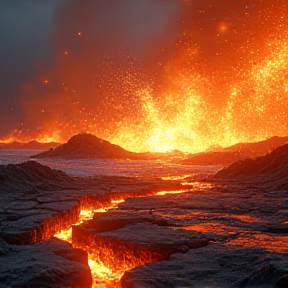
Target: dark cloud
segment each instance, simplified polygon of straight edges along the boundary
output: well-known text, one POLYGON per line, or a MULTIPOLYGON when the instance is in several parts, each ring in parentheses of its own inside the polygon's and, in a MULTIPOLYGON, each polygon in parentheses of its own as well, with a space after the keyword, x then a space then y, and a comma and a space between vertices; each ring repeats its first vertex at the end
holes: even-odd
POLYGON ((17 103, 20 97, 18 89, 21 82, 37 75, 35 63, 44 57, 49 53, 49 47, 47 44, 47 38, 51 31, 51 23, 53 19, 55 7, 62 1, 40 1, 32 0, 28 1, 18 0, 0 0, 0 37, 1 41, 0 50, 0 113, 1 123, 6 123, 0 125, 0 135, 7 133, 12 129, 18 126, 18 123, 22 120, 20 116, 21 112, 17 107, 17 103))
MULTIPOLYGON (((15 136, 20 133, 21 140, 47 136, 64 141, 73 134, 83 131, 91 132, 118 144, 133 149, 170 149, 200 150, 213 144, 229 145, 239 141, 253 141, 267 137, 286 134, 287 122, 286 110, 280 107, 287 107, 287 64, 287 32, 287 4, 285 0, 218 0, 107 0, 27 1, 2 1, 2 25, 1 36, 6 42, 0 49, 2 75, 1 92, 2 111, 10 111, 14 99, 20 100, 16 107, 23 124, 15 136)), ((16 118, 9 112, 10 119, 5 127, 15 127, 16 118)))

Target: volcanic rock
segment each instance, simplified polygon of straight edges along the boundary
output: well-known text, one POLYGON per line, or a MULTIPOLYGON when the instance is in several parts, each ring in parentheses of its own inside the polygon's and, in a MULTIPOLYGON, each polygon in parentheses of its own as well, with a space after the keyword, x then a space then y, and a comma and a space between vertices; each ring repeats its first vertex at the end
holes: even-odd
POLYGON ((210 240, 199 232, 195 232, 178 229, 177 230, 145 222, 128 225, 122 228, 112 231, 97 233, 97 226, 91 228, 91 224, 87 225, 73 226, 72 231, 72 237, 73 245, 90 253, 97 259, 99 259, 105 266, 114 271, 125 268, 124 270, 129 269, 155 261, 161 261, 169 258, 173 253, 186 252, 190 249, 206 246, 210 240))
POLYGON ((245 248, 215 244, 210 244, 205 247, 191 250, 185 254, 176 254, 171 256, 169 261, 157 262, 136 268, 124 275, 121 282, 123 288, 132 288, 141 287, 150 288, 179 287, 209 287, 214 288, 221 287, 225 288, 234 287, 247 287, 254 288, 259 287, 263 288, 274 287, 285 288, 288 282, 288 258, 287 254, 272 253, 268 252, 263 249, 251 248, 245 248))
POLYGON ((6 189, 7 190, 11 189, 16 190, 22 189, 23 190, 28 189, 32 189, 51 190, 57 190, 62 189, 69 188, 74 185, 75 188, 76 183, 75 179, 72 178, 62 171, 49 168, 48 166, 44 166, 34 161, 29 161, 19 164, 10 164, 6 166, 0 164, 0 178, 1 190, 6 189))
POLYGON ((229 179, 233 178, 250 180, 255 179, 275 188, 280 189, 288 189, 288 144, 279 147, 269 154, 265 156, 259 157, 256 159, 247 159, 243 161, 236 162, 226 168, 224 168, 217 173, 216 172, 215 178, 224 179, 229 179))
POLYGON ((55 157, 74 158, 87 158, 110 159, 138 159, 145 158, 144 154, 140 154, 128 151, 117 145, 111 143, 105 140, 99 138, 91 134, 79 134, 72 137, 67 143, 60 146, 56 148, 36 155, 30 158, 51 158, 55 157))
POLYGON ((288 141, 288 137, 280 137, 276 136, 266 140, 254 143, 240 143, 224 148, 219 151, 203 152, 194 154, 190 157, 182 161, 181 164, 188 165, 207 165, 228 164, 249 158, 253 158, 266 155, 278 147, 287 143, 288 141))
POLYGON ((92 282, 91 273, 88 264, 88 260, 87 253, 78 249, 73 249, 71 245, 66 242, 53 238, 51 240, 31 246, 19 246, 9 245, 0 240, 0 268, 0 287, 26 287, 35 288, 54 287, 91 288, 92 282))

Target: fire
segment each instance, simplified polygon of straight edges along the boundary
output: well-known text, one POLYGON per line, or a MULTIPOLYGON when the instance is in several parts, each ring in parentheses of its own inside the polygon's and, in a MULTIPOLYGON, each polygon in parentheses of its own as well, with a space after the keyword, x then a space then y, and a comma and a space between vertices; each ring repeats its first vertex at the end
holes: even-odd
MULTIPOLYGON (((213 36, 218 32, 216 43, 219 47, 211 59, 205 58, 203 48, 193 42, 194 29, 199 28, 199 36, 204 29, 201 25, 194 28, 184 27, 174 48, 175 52, 166 62, 156 58, 154 67, 148 71, 140 56, 131 52, 115 51, 113 56, 103 53, 95 56, 92 62, 94 66, 89 73, 82 75, 84 64, 73 56, 73 49, 66 58, 62 51, 59 60, 62 75, 56 75, 54 70, 41 76, 41 87, 48 96, 41 99, 27 100, 24 105, 29 113, 29 121, 14 133, 4 139, 23 142, 35 139, 42 142, 52 139, 58 142, 67 141, 70 137, 83 131, 94 134, 128 150, 140 152, 153 151, 163 152, 175 149, 193 153, 203 151, 213 145, 228 146, 240 142, 251 142, 263 140, 276 135, 287 136, 288 102, 287 98, 288 84, 288 48, 287 35, 288 31, 287 6, 286 0, 279 0, 275 6, 271 1, 260 1, 252 9, 245 9, 238 24, 233 22, 234 16, 229 14, 232 20, 213 20, 213 36), (49 85, 42 85, 44 77, 49 77, 49 85), (35 129, 31 129, 35 122, 40 123, 35 129), (44 106, 46 113, 40 113, 44 106)), ((83 35, 81 31, 76 31, 75 37, 83 35)), ((202 15, 208 13, 204 8, 202 15)), ((84 39, 76 40, 80 43, 84 39)))

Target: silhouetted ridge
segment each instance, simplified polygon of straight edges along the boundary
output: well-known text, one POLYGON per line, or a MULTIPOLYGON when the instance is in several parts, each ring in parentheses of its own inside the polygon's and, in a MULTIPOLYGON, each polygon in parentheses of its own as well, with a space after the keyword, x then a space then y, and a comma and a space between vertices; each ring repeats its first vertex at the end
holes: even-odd
POLYGON ((253 143, 238 143, 234 145, 225 148, 221 148, 216 151, 203 152, 190 155, 189 158, 182 161, 182 164, 189 165, 207 165, 228 164, 249 158, 254 158, 265 155, 269 153, 278 147, 283 145, 288 142, 288 137, 282 137, 274 136, 274 137, 261 141, 253 143))
POLYGON ((247 159, 242 161, 236 162, 226 168, 223 169, 216 173, 215 177, 224 179, 233 178, 246 177, 250 177, 262 179, 266 182, 277 182, 278 187, 288 187, 288 143, 276 149, 271 153, 253 160, 254 159, 247 159))
POLYGON ((34 158, 47 158, 56 157, 79 158, 88 158, 111 159, 120 159, 131 158, 133 159, 138 158, 142 154, 135 153, 128 151, 117 145, 111 143, 105 140, 99 138, 91 134, 79 134, 74 136, 66 143, 54 149, 51 149, 48 151, 43 152, 31 157, 34 158))
POLYGON ((0 143, 0 149, 7 149, 28 150, 41 150, 43 151, 49 149, 54 148, 60 145, 61 144, 56 142, 42 143, 38 142, 34 140, 27 143, 22 143, 15 141, 11 143, 0 143))

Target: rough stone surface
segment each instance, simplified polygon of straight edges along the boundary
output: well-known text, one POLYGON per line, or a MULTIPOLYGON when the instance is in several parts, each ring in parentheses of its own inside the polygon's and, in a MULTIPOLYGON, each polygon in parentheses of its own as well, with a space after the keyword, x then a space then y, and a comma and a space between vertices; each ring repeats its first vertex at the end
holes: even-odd
POLYGON ((66 242, 53 238, 51 240, 31 246, 15 246, 9 245, 0 239, 0 288, 16 287, 39 288, 65 287, 82 288, 91 288, 92 282, 91 274, 88 263, 87 253, 78 249, 74 249, 66 242))
POLYGON ((288 260, 287 255, 282 255, 278 253, 269 253, 263 249, 251 248, 244 248, 233 246, 229 247, 217 244, 211 244, 205 247, 191 250, 184 254, 175 254, 167 261, 149 264, 132 270, 124 275, 121 282, 123 288, 140 288, 191 287, 228 288, 232 287, 267 288, 277 287, 282 288, 287 287, 288 275, 288 260))
POLYGON ((161 261, 169 258, 172 254, 180 252, 185 252, 189 250, 205 246, 208 244, 209 240, 206 236, 199 232, 182 230, 183 229, 174 229, 145 222, 129 225, 113 231, 98 233, 91 227, 91 223, 87 225, 85 224, 78 226, 72 228, 72 241, 75 246, 85 250, 92 254, 103 263, 113 271, 117 271, 120 269, 129 270, 140 265, 156 261, 161 261))
POLYGON ((241 161, 234 163, 228 167, 224 168, 215 175, 216 178, 223 179, 229 179, 234 178, 253 181, 253 182, 257 181, 266 186, 279 189, 288 189, 288 143, 276 149, 268 155, 254 159, 249 159, 241 161))
POLYGON ((269 153, 278 147, 287 143, 288 141, 288 137, 278 137, 276 136, 269 139, 262 141, 254 143, 242 143, 236 144, 232 146, 220 149, 216 151, 203 152, 190 155, 187 159, 181 161, 182 164, 187 165, 207 165, 228 164, 249 158, 254 158, 265 155, 269 153))
MULTIPOLYGON (((75 284, 87 272, 74 268, 86 263, 87 259, 83 253, 66 248, 55 248, 56 243, 49 239, 57 232, 69 227, 78 220, 81 208, 94 209, 110 206, 112 200, 126 199, 125 203, 105 214, 96 214, 93 220, 73 229, 74 242, 80 248, 102 259, 108 259, 110 269, 122 269, 127 271, 140 265, 145 265, 126 274, 124 279, 126 287, 207 287, 287 287, 288 235, 288 209, 287 190, 271 185, 266 187, 257 177, 255 181, 230 180, 214 178, 204 183, 192 183, 193 187, 180 194, 154 195, 158 191, 163 190, 167 191, 183 189, 179 181, 163 181, 154 177, 139 178, 98 176, 94 177, 72 177, 34 162, 29 162, 18 165, 0 166, 0 276, 0 287, 52 287, 61 278, 64 287, 79 287, 67 281, 75 278, 75 284), (34 275, 31 279, 25 278, 29 270, 34 275), (144 264, 159 261, 155 266, 144 264)), ((190 176, 189 181, 194 182, 190 176)))
POLYGON ((180 183, 157 179, 107 176, 87 177, 71 177, 61 171, 51 169, 34 161, 30 161, 20 164, 0 166, 0 287, 10 288, 29 287, 73 288, 90 287, 90 282, 86 285, 89 270, 85 265, 83 269, 83 264, 87 265, 87 255, 81 251, 70 248, 54 240, 48 240, 63 229, 69 228, 78 221, 81 209, 97 209, 111 206, 111 200, 125 199, 130 196, 142 196, 152 194, 160 190, 179 189, 180 183))

